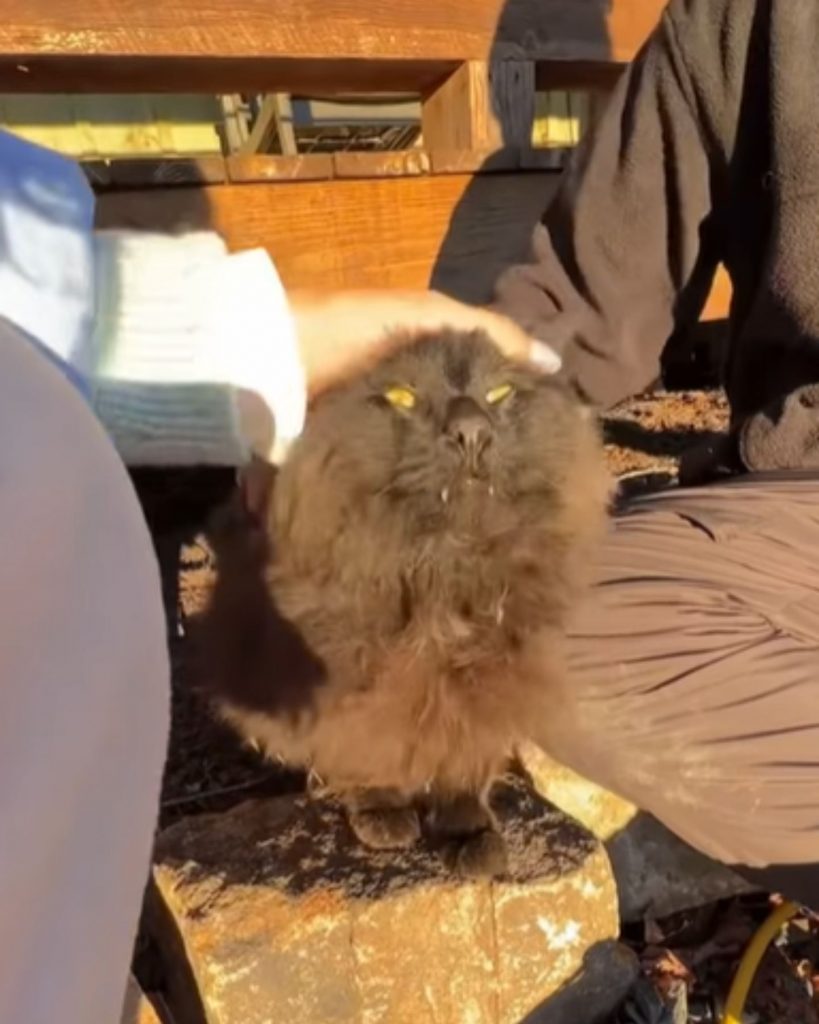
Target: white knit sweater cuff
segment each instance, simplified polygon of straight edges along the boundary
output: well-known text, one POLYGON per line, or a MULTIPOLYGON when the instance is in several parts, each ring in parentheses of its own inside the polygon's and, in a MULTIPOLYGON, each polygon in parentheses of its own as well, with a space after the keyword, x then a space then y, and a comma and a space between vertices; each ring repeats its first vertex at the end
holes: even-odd
POLYGON ((253 452, 273 462, 280 461, 303 425, 306 405, 306 386, 298 352, 296 330, 280 280, 267 254, 261 249, 230 255, 217 235, 207 232, 176 236, 120 231, 98 233, 95 240, 96 312, 94 345, 93 404, 125 462, 132 465, 239 465, 253 452), (252 395, 255 412, 254 430, 247 430, 247 415, 239 416, 239 400, 252 395))

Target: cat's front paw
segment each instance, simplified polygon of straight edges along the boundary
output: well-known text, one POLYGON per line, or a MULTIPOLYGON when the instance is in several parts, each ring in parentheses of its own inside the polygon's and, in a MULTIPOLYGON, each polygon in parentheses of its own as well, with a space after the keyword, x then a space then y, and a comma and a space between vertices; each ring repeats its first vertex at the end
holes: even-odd
POLYGON ((381 850, 406 848, 413 845, 420 838, 421 830, 419 816, 413 807, 401 807, 399 808, 382 808, 350 811, 349 816, 350 824, 358 839, 368 847, 381 850))
POLYGON ((488 828, 449 843, 445 857, 453 869, 462 876, 469 878, 496 877, 504 875, 508 869, 508 857, 506 842, 499 833, 488 828))

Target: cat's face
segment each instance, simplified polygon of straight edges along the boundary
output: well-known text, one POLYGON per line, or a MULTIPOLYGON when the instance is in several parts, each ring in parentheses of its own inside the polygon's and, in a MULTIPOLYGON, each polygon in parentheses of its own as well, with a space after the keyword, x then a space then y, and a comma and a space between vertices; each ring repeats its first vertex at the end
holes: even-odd
POLYGON ((299 479, 319 503, 324 488, 342 488, 352 502, 382 514, 396 506, 419 525, 436 529, 515 508, 528 500, 547 501, 556 494, 576 454, 574 447, 595 430, 587 414, 561 386, 536 370, 507 360, 483 335, 441 332, 398 350, 366 374, 321 397, 310 412, 302 438, 294 450, 285 476, 299 479))

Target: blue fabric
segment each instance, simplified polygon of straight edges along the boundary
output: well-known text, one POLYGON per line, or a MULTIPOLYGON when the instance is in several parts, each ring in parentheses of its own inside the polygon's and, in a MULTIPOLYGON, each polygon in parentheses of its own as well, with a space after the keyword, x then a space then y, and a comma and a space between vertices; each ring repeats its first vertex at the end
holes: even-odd
POLYGON ((93 362, 91 349, 94 302, 93 241, 94 196, 77 162, 0 130, 0 316, 15 324, 46 352, 85 393, 93 362))

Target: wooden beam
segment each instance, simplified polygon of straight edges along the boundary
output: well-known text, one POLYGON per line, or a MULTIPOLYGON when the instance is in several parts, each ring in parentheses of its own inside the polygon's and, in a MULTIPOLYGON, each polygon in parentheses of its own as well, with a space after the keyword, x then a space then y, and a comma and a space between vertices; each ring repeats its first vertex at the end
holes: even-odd
POLYGON ((243 154, 261 154, 268 153, 274 141, 278 141, 280 153, 286 156, 296 156, 298 151, 293 121, 291 97, 285 93, 271 93, 264 97, 248 138, 241 148, 243 154))
POLYGON ((351 93, 362 94, 392 91, 403 93, 421 93, 433 88, 459 65, 457 61, 360 59, 199 57, 97 57, 81 54, 72 57, 30 56, 23 58, 4 56, 0 47, 0 91, 41 94, 56 93, 250 93, 285 92, 294 94, 334 96, 351 93))
MULTIPOLYGON (((100 194, 98 204, 99 225, 165 230, 211 227, 222 233, 231 249, 264 246, 276 260, 286 286, 336 289, 351 287, 436 287, 467 301, 482 302, 490 298, 494 281, 504 268, 528 257, 531 231, 553 195, 560 179, 559 172, 430 175, 415 173, 395 178, 341 179, 330 181, 293 180, 274 186, 266 184, 236 184, 189 188, 151 189, 100 194)), ((715 284, 706 316, 718 320, 727 315, 730 287, 723 273, 715 284)), ((264 176, 262 156, 254 164, 264 176)))
POLYGON ((82 167, 93 187, 98 190, 137 188, 149 186, 184 186, 217 184, 227 181, 229 162, 221 157, 206 157, 197 159, 165 159, 143 158, 104 160, 87 160, 82 162, 82 167))
POLYGON ((421 148, 375 152, 347 151, 293 155, 254 154, 250 155, 235 154, 227 157, 179 158, 136 158, 81 161, 81 165, 94 188, 99 191, 139 189, 151 186, 183 186, 231 183, 242 184, 263 182, 314 181, 338 178, 390 178, 429 174, 484 174, 520 171, 561 171, 571 151, 555 148, 506 147, 499 150, 442 150, 432 154, 421 148))
POLYGON ((626 69, 626 65, 621 63, 577 61, 556 60, 549 62, 537 63, 536 68, 536 89, 540 92, 567 90, 582 91, 593 90, 611 92, 626 69))
POLYGON ((335 177, 334 153, 285 156, 262 154, 251 156, 231 156, 225 161, 226 169, 225 180, 235 183, 278 182, 298 180, 326 180, 335 177))
POLYGON ((230 93, 219 98, 222 109, 222 117, 220 127, 223 140, 223 145, 230 154, 240 152, 248 137, 248 131, 244 113, 242 100, 240 94, 230 93))
POLYGON ((451 69, 463 61, 505 60, 619 62, 630 61, 657 22, 666 0, 415 0, 373 0, 364 7, 345 0, 241 0, 229 5, 220 0, 145 0, 137 4, 130 0, 0 0, 0 87, 28 90, 162 91, 169 89, 244 91, 254 82, 259 91, 299 91, 308 79, 326 91, 358 89, 368 75, 378 74, 381 88, 417 88, 421 76, 431 85, 444 65, 451 69))
POLYGON ((530 146, 535 104, 535 71, 533 61, 515 60, 494 62, 468 61, 463 64, 437 88, 424 97, 422 104, 422 135, 425 148, 434 153, 440 150, 465 150, 470 151, 500 149, 506 146, 530 146))
POLYGON ((270 251, 287 287, 426 287, 431 283, 471 302, 489 299, 493 283, 502 268, 527 256, 531 231, 552 195, 560 176, 555 173, 413 176, 325 182, 295 181, 276 185, 226 185, 198 188, 156 189, 99 195, 97 220, 101 226, 125 226, 142 229, 216 228, 233 249, 261 246, 270 251))

